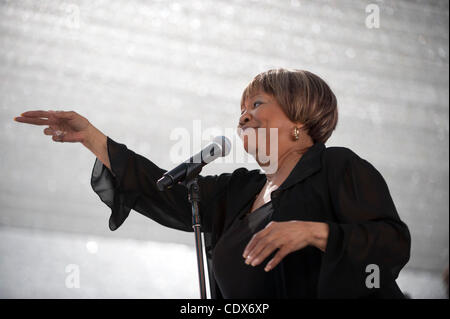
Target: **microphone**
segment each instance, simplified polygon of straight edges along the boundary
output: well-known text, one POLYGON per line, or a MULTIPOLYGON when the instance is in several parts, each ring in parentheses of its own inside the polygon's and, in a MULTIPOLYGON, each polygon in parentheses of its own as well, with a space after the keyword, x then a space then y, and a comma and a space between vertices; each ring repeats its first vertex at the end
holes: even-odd
POLYGON ((159 190, 162 191, 170 188, 174 185, 195 176, 200 173, 200 172, 204 166, 218 158, 228 155, 231 149, 231 144, 229 139, 224 136, 218 136, 213 139, 214 140, 198 153, 176 167, 170 171, 166 172, 156 183, 159 190))

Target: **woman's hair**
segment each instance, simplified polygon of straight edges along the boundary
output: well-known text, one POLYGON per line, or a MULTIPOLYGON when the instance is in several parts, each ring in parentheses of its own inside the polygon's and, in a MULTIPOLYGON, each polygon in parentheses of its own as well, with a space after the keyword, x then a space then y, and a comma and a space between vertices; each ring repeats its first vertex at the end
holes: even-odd
POLYGON ((308 71, 302 70, 289 70, 281 68, 279 69, 272 69, 257 75, 248 85, 243 92, 241 100, 242 106, 247 98, 260 90, 273 96, 277 101, 289 119, 294 122, 299 122, 303 124, 306 131, 313 140, 314 143, 319 142, 325 143, 331 135, 337 124, 338 118, 337 101, 335 95, 325 81, 318 76, 308 71))

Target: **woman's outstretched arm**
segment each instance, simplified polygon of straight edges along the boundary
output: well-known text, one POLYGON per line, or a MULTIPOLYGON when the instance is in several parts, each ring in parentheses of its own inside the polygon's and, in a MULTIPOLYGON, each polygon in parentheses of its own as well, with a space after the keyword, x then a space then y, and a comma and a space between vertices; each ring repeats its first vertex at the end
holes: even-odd
POLYGON ((110 160, 108 155, 107 142, 107 136, 104 134, 94 126, 91 123, 88 128, 88 133, 86 134, 86 138, 81 143, 92 152, 111 172, 111 167, 110 160))
MULTIPOLYGON (((161 192, 156 186, 156 182, 165 171, 146 158, 128 149, 126 145, 114 141, 99 130, 81 115, 73 111, 39 111, 26 111, 19 117, 13 118, 17 122, 36 125, 48 125, 44 130, 44 135, 51 135, 54 142, 80 142, 96 156, 91 178, 91 186, 103 202, 112 209, 110 221, 110 229, 115 230, 123 223, 132 209, 144 215, 165 226, 181 230, 192 231, 191 208, 187 198, 187 191, 184 186, 176 185, 169 190, 161 192)), ((205 214, 210 211, 209 206, 225 189, 232 174, 224 174, 217 176, 200 176, 198 181, 201 186, 201 205, 205 213, 202 228, 210 230, 212 222, 212 214, 205 214)))

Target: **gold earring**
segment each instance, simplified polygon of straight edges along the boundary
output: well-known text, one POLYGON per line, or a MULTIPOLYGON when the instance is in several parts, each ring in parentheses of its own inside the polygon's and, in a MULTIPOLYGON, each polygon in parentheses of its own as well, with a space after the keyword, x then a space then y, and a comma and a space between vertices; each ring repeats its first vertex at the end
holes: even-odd
POLYGON ((299 139, 299 130, 296 126, 294 129, 294 132, 293 136, 294 134, 294 139, 297 140, 299 139))

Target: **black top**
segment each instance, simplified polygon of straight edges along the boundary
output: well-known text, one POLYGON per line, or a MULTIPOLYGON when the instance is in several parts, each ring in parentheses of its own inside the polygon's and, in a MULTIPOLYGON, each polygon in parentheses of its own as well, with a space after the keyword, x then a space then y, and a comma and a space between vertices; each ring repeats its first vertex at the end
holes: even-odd
MULTIPOLYGON (((325 253, 311 246, 288 254, 272 271, 275 278, 276 296, 280 298, 403 298, 402 294, 395 281, 400 271, 409 260, 411 240, 408 226, 400 219, 386 183, 380 172, 367 161, 346 147, 327 147, 318 141, 303 155, 282 185, 270 194, 273 209, 272 220, 276 222, 295 220, 322 222, 330 226, 325 253), (372 288, 365 284, 372 264, 378 265, 379 288, 372 288)), ((110 230, 115 230, 124 222, 132 209, 167 227, 192 232, 191 206, 187 199, 187 189, 180 184, 160 193, 155 183, 166 172, 149 160, 107 137, 107 146, 112 172, 96 159, 92 170, 91 185, 100 198, 112 211, 109 221, 110 230)), ((216 244, 245 206, 260 192, 266 181, 266 176, 259 171, 240 168, 232 172, 218 175, 198 176, 201 200, 199 206, 203 231, 212 298, 223 298, 213 271, 212 258, 216 244)))
POLYGON ((253 203, 250 200, 249 204, 233 222, 229 228, 225 231, 217 243, 214 250, 212 259, 214 275, 221 292, 224 298, 276 298, 276 293, 274 273, 264 271, 264 263, 254 267, 250 265, 245 264, 245 260, 242 255, 246 246, 254 234, 264 228, 271 221, 273 209, 270 201, 249 214, 249 211, 253 203))

